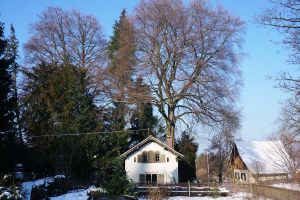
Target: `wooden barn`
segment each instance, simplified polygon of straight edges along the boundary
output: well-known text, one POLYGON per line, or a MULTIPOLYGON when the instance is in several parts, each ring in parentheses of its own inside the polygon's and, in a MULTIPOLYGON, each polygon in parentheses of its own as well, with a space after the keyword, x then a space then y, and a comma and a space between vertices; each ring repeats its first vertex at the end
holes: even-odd
POLYGON ((288 178, 288 174, 290 162, 290 159, 283 145, 280 141, 254 141, 250 142, 239 142, 235 143, 231 152, 230 160, 233 173, 232 176, 234 183, 250 183, 270 181, 274 181, 285 180, 288 178))

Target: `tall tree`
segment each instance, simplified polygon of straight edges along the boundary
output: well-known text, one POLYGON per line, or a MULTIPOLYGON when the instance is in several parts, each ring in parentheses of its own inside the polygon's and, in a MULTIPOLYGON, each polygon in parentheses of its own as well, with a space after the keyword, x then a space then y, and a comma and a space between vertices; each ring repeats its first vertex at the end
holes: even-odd
POLYGON ((25 45, 28 54, 27 55, 28 61, 35 64, 44 61, 50 63, 54 62, 60 64, 65 63, 67 59, 74 66, 86 68, 91 68, 100 64, 103 57, 105 40, 102 34, 102 29, 97 20, 92 16, 84 15, 79 12, 74 10, 70 11, 67 11, 57 7, 50 7, 39 16, 39 21, 33 24, 31 27, 33 35, 25 45))
MULTIPOLYGON (((299 0, 274 0, 270 1, 273 7, 267 9, 261 13, 262 14, 255 19, 258 23, 276 30, 283 36, 282 45, 290 50, 290 53, 288 58, 288 62, 292 63, 298 66, 299 70, 300 58, 300 47, 299 49, 300 42, 299 38, 300 28, 300 16, 299 12, 300 8, 299 0)), ((281 122, 282 120, 282 126, 286 126, 285 130, 299 138, 300 134, 300 103, 299 99, 300 95, 300 76, 297 70, 296 73, 292 74, 285 72, 276 77, 280 88, 285 91, 291 94, 291 98, 287 100, 284 106, 282 113, 281 122)))
POLYGON ((217 133, 213 136, 209 147, 212 152, 214 152, 215 156, 216 165, 215 170, 217 177, 217 181, 220 183, 224 182, 223 181, 223 177, 225 173, 225 167, 227 163, 226 162, 228 159, 235 141, 237 140, 237 135, 238 131, 240 128, 240 120, 238 116, 238 113, 237 113, 233 115, 228 114, 223 120, 223 128, 217 133))
POLYGON ((16 130, 18 137, 20 145, 21 144, 23 144, 23 138, 22 134, 20 116, 20 112, 18 94, 17 78, 19 69, 18 59, 19 59, 18 51, 19 43, 16 37, 15 33, 16 32, 12 24, 10 28, 10 33, 8 41, 7 57, 11 60, 12 75, 13 87, 13 100, 15 117, 14 122, 15 132, 16 130))
POLYGON ((0 155, 2 162, 0 169, 1 173, 12 169, 14 162, 15 155, 14 152, 15 139, 14 124, 14 114, 13 91, 12 66, 12 60, 6 56, 7 51, 8 47, 8 42, 4 35, 4 24, 0 22, 0 89, 0 148, 0 155))
POLYGON ((205 1, 198 0, 191 3, 187 6, 184 6, 181 0, 157 0, 153 1, 147 0, 142 0, 136 8, 134 24, 138 63, 137 74, 142 76, 150 87, 151 94, 143 93, 138 94, 134 91, 129 92, 135 100, 149 99, 152 105, 156 107, 164 119, 166 124, 167 134, 167 144, 172 147, 174 146, 174 136, 177 122, 182 122, 187 123, 187 119, 194 117, 203 124, 217 127, 221 127, 220 123, 225 115, 233 109, 240 82, 238 65, 240 44, 241 40, 240 35, 243 29, 243 24, 238 17, 233 16, 227 11, 220 6, 213 10, 205 1))
POLYGON ((135 48, 134 37, 133 26, 131 22, 128 18, 124 9, 120 16, 118 21, 115 22, 113 29, 113 34, 110 39, 108 46, 108 56, 110 61, 108 69, 109 81, 109 86, 115 90, 109 90, 114 101, 123 102, 123 96, 121 95, 125 93, 121 91, 123 91, 131 85, 134 73, 135 61, 136 61, 135 57, 135 53, 136 49, 135 48))
POLYGON ((51 65, 43 63, 33 68, 25 73, 27 80, 23 89, 25 94, 23 97, 24 113, 24 120, 27 126, 27 130, 30 137, 28 139, 36 150, 47 156, 53 168, 57 171, 62 171, 68 174, 73 174, 81 171, 76 168, 80 165, 86 169, 91 166, 92 155, 86 154, 88 145, 81 146, 84 142, 84 138, 77 138, 77 134, 95 130, 97 126, 97 117, 95 108, 92 97, 89 93, 88 86, 88 81, 86 77, 87 70, 83 68, 78 68, 72 65, 65 64, 64 66, 51 65), (68 137, 58 137, 62 134, 66 134, 71 135, 68 137), (81 162, 86 162, 84 167, 81 162))
MULTIPOLYGON (((297 66, 293 74, 286 72, 282 73, 275 78, 280 89, 290 94, 290 97, 283 105, 281 114, 279 118, 280 125, 279 130, 279 137, 285 146, 293 161, 294 169, 296 169, 300 164, 300 157, 298 156, 300 153, 300 76, 299 72, 300 56, 300 40, 299 36, 300 32, 300 5, 298 0, 272 0, 271 3, 272 7, 265 10, 255 19, 260 24, 275 30, 284 37, 282 38, 281 44, 290 51, 287 61, 297 66)), ((291 170, 295 172, 297 170, 291 170)))
POLYGON ((36 65, 42 62, 51 63, 57 63, 61 65, 64 63, 69 63, 76 67, 88 69, 89 82, 90 90, 94 92, 94 96, 98 94, 98 88, 95 81, 94 81, 101 71, 101 67, 103 67, 106 60, 105 55, 106 42, 103 35, 101 26, 95 17, 88 15, 84 15, 75 10, 69 11, 56 7, 50 7, 39 15, 39 21, 35 23, 31 26, 32 35, 25 45, 26 55, 26 60, 31 64, 36 65))
POLYGON ((177 147, 176 148, 180 153, 184 155, 184 156, 183 160, 179 160, 179 171, 178 171, 180 179, 180 182, 185 182, 192 179, 196 178, 196 171, 195 162, 197 155, 198 145, 196 142, 194 137, 187 131, 186 131, 182 133, 181 137, 178 141, 177 147))
MULTIPOLYGON (((161 128, 159 122, 159 120, 154 114, 153 108, 151 103, 146 101, 142 101, 134 104, 133 112, 130 118, 130 126, 131 124, 130 130, 135 130, 137 131, 133 131, 130 138, 129 145, 130 146, 134 145, 141 141, 147 137, 149 133, 158 135, 157 134, 162 130, 158 130, 161 128), (148 129, 148 131, 142 130, 140 129, 148 129)), ((140 76, 134 83, 135 91, 146 92, 144 91, 149 91, 149 87, 143 83, 143 79, 140 76)))

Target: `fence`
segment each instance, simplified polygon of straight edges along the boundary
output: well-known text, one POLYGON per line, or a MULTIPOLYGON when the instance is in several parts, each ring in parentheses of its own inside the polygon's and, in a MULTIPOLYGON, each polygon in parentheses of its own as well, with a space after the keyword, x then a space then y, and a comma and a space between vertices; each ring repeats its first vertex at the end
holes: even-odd
POLYGON ((245 184, 239 184, 237 185, 233 185, 232 187, 232 191, 237 192, 245 192, 252 193, 252 194, 264 197, 270 198, 274 200, 300 200, 300 191, 291 190, 287 189, 272 187, 271 186, 257 185, 251 184, 253 185, 245 184))

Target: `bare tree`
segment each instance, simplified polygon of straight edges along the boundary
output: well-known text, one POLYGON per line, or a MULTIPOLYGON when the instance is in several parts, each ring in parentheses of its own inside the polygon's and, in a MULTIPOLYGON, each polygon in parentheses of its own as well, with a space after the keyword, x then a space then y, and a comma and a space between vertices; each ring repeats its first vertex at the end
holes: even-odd
MULTIPOLYGON (((298 65, 299 69, 300 59, 300 40, 299 36, 300 32, 300 4, 299 0, 270 0, 273 7, 266 10, 259 16, 255 19, 258 23, 276 30, 283 35, 282 45, 290 50, 288 62, 298 65)), ((283 105, 282 112, 279 121, 280 123, 279 136, 293 161, 295 166, 299 165, 299 159, 297 155, 299 155, 300 127, 300 78, 299 73, 291 75, 290 73, 281 73, 276 79, 280 89, 290 94, 291 96, 283 105)))
POLYGON ((67 62, 84 69, 88 70, 90 76, 95 76, 99 67, 103 66, 104 63, 106 43, 102 32, 102 28, 95 17, 87 15, 83 15, 79 12, 74 10, 70 11, 67 11, 57 7, 50 7, 39 16, 39 21, 31 25, 31 29, 32 35, 28 42, 24 46, 27 54, 26 59, 29 63, 34 64, 40 63, 41 61, 51 63, 57 63, 59 64, 67 62))
POLYGON ((282 42, 284 46, 288 47, 291 51, 289 59, 292 63, 300 64, 300 42, 299 38, 300 28, 300 4, 299 0, 268 0, 272 3, 272 7, 265 10, 261 15, 256 18, 256 21, 260 24, 270 27, 276 30, 280 33, 284 35, 284 38, 282 42))
POLYGON ((228 160, 227 158, 229 157, 235 141, 237 140, 236 136, 238 131, 240 127, 240 119, 238 113, 234 113, 234 115, 230 116, 229 114, 224 118, 223 122, 223 126, 219 133, 216 133, 212 138, 210 146, 211 151, 214 151, 216 156, 216 173, 218 177, 218 181, 219 183, 223 182, 223 175, 225 174, 226 170, 225 168, 228 160))
MULTIPOLYGON (((293 132, 287 132, 290 130, 285 128, 287 127, 282 125, 282 129, 280 129, 279 135, 270 139, 275 140, 279 140, 281 141, 283 145, 279 144, 277 144, 277 149, 274 153, 280 158, 281 162, 278 163, 278 167, 282 169, 286 172, 291 175, 293 179, 297 179, 297 174, 300 167, 300 142, 298 137, 293 134, 293 132)), ((275 164, 279 161, 274 161, 275 164)))
POLYGON ((212 9, 205 1, 198 0, 194 1, 185 7, 181 0, 157 0, 153 1, 147 0, 141 0, 135 11, 134 28, 135 28, 138 65, 136 72, 143 77, 146 83, 150 86, 151 94, 151 103, 156 106, 165 120, 167 129, 167 144, 173 147, 174 143, 174 136, 176 124, 179 121, 186 123, 186 116, 193 117, 203 124, 212 126, 216 126, 220 125, 225 115, 235 112, 233 108, 240 84, 238 64, 239 56, 239 50, 241 42, 240 34, 243 29, 243 24, 238 17, 233 16, 219 5, 216 9, 212 9))
POLYGON ((260 182, 259 181, 260 175, 261 173, 264 169, 264 164, 261 162, 257 160, 255 160, 251 163, 251 167, 254 173, 253 176, 255 180, 256 183, 260 182))

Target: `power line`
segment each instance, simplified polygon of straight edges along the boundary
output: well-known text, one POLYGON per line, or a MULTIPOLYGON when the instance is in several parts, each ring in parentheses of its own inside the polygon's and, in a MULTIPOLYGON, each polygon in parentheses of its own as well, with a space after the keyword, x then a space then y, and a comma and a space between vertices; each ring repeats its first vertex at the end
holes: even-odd
POLYGON ((94 132, 90 132, 74 134, 50 134, 38 136, 33 136, 30 138, 34 138, 49 137, 56 137, 73 136, 90 135, 94 135, 110 133, 120 133, 135 132, 148 131, 148 136, 150 133, 149 127, 148 129, 144 129, 130 130, 114 131, 106 131, 94 132))

